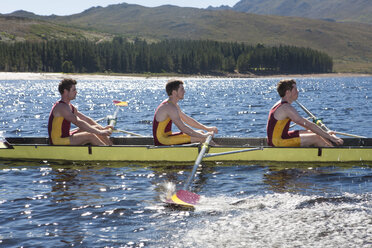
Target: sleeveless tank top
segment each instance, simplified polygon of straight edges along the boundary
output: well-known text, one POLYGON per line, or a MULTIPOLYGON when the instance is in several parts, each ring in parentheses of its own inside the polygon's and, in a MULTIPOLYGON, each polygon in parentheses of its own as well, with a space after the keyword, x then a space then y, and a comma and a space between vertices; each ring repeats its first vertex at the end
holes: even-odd
POLYGON ((275 143, 282 143, 279 141, 288 139, 297 138, 299 137, 299 131, 289 131, 289 130, 291 119, 287 118, 282 120, 277 120, 274 116, 275 111, 281 106, 286 103, 288 103, 287 101, 283 101, 276 105, 270 110, 267 125, 267 133, 268 145, 273 146, 275 146, 275 143))
MULTIPOLYGON (((52 109, 49 116, 48 127, 49 141, 50 139, 51 144, 53 144, 53 137, 65 138, 70 136, 70 132, 71 122, 65 120, 63 116, 56 117, 53 115, 53 111, 57 104, 67 104, 61 100, 61 101, 56 102, 52 108, 52 109)), ((76 112, 75 111, 75 108, 71 105, 72 109, 72 113, 76 112)))
POLYGON ((168 103, 168 100, 164 100, 157 108, 154 115, 153 124, 153 130, 154 144, 157 145, 163 145, 159 142, 158 137, 161 136, 167 136, 172 133, 172 129, 171 131, 172 125, 172 120, 168 117, 166 120, 159 122, 156 120, 156 115, 160 107, 165 104, 168 103))

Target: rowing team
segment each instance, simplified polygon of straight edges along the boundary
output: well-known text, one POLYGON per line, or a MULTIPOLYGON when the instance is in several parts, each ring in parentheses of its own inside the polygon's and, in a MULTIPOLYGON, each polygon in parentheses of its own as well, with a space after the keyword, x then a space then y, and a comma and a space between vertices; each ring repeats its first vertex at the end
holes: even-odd
MULTIPOLYGON (((281 98, 271 109, 269 115, 267 125, 267 136, 269 145, 279 147, 299 147, 316 146, 323 147, 343 144, 343 140, 337 137, 334 132, 330 131, 326 132, 314 123, 302 117, 291 104, 298 98, 298 91, 295 80, 281 80, 277 85, 277 89, 278 93, 281 98), (291 121, 305 128, 304 130, 289 131, 291 121)), ((76 85, 76 80, 70 79, 63 79, 59 84, 58 89, 61 95, 61 100, 55 103, 50 113, 48 127, 49 138, 52 145, 83 145, 89 143, 93 145, 113 145, 110 139, 114 126, 109 126, 103 127, 90 118, 78 111, 78 109, 71 104, 71 100, 75 99, 77 94, 76 85), (70 131, 71 122, 79 128, 75 131, 70 131)), ((209 135, 213 135, 218 133, 217 127, 213 126, 205 126, 183 112, 177 103, 184 98, 185 91, 183 81, 179 80, 169 80, 166 85, 166 91, 169 98, 160 103, 154 114, 153 127, 154 144, 158 146, 204 142, 209 135), (176 133, 172 132, 172 126, 173 122, 181 132, 176 133), (193 128, 206 131, 195 131, 193 128)), ((211 145, 216 145, 212 140, 211 145)))

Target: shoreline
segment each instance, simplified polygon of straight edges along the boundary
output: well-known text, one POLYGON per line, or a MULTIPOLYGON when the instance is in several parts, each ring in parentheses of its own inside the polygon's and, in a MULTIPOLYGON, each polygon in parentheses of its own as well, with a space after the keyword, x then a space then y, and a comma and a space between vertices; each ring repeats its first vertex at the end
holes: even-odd
POLYGON ((61 80, 65 78, 72 78, 78 80, 104 80, 108 79, 121 80, 126 79, 147 78, 151 79, 152 78, 242 78, 240 79, 249 78, 313 78, 320 77, 318 78, 331 77, 371 77, 372 74, 343 73, 312 74, 289 74, 267 75, 232 74, 220 75, 188 75, 166 74, 111 74, 107 75, 103 74, 76 74, 54 73, 44 73, 22 72, 0 72, 0 80, 61 80))

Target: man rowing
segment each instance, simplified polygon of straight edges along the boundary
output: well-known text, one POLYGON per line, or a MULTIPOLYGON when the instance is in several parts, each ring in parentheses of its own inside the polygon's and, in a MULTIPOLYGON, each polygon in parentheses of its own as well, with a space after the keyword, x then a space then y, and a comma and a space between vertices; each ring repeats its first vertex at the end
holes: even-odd
POLYGON ((48 127, 49 139, 52 145, 83 145, 89 143, 93 145, 113 145, 109 137, 111 135, 113 127, 109 126, 103 127, 90 118, 79 112, 77 108, 70 103, 70 101, 75 99, 77 94, 76 85, 77 84, 76 80, 70 79, 63 79, 59 84, 58 89, 61 95, 61 100, 55 103, 50 113, 48 127), (71 122, 79 128, 76 132, 70 132, 71 122))
POLYGON ((163 101, 157 108, 154 115, 153 126, 154 143, 158 146, 184 144, 198 142, 204 142, 208 136, 218 133, 217 127, 209 127, 204 125, 182 112, 178 104, 178 102, 184 98, 185 91, 182 80, 169 80, 166 85, 166 91, 169 98, 163 101), (173 133, 172 130, 172 122, 176 125, 181 132, 173 133), (189 127, 190 126, 196 129, 206 130, 203 132, 196 131, 189 127))
POLYGON ((333 131, 326 132, 314 123, 300 116, 299 114, 291 104, 298 98, 298 92, 295 80, 281 80, 277 85, 277 90, 281 98, 272 108, 270 111, 267 124, 267 129, 268 143, 270 146, 285 147, 306 147, 310 146, 323 147, 329 147, 333 146, 332 142, 337 145, 343 145, 343 140, 334 135, 333 131), (307 130, 301 130, 289 131, 289 126, 291 121, 305 128, 307 130))

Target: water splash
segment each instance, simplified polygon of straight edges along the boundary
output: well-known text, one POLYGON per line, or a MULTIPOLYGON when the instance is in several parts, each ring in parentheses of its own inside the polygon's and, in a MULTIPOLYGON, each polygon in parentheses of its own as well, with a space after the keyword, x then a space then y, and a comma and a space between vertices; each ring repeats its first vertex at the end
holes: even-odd
POLYGON ((157 190, 159 193, 159 197, 160 201, 165 202, 171 199, 173 194, 176 192, 176 187, 175 183, 171 182, 163 182, 158 185, 157 190))
POLYGON ((354 194, 345 194, 339 197, 327 197, 311 196, 306 196, 288 193, 282 194, 275 193, 262 196, 251 196, 243 199, 222 196, 203 198, 194 213, 193 219, 189 219, 187 226, 173 229, 174 234, 165 241, 170 246, 174 245, 182 247, 304 247, 369 247, 371 230, 370 225, 371 194, 358 195, 354 194))

